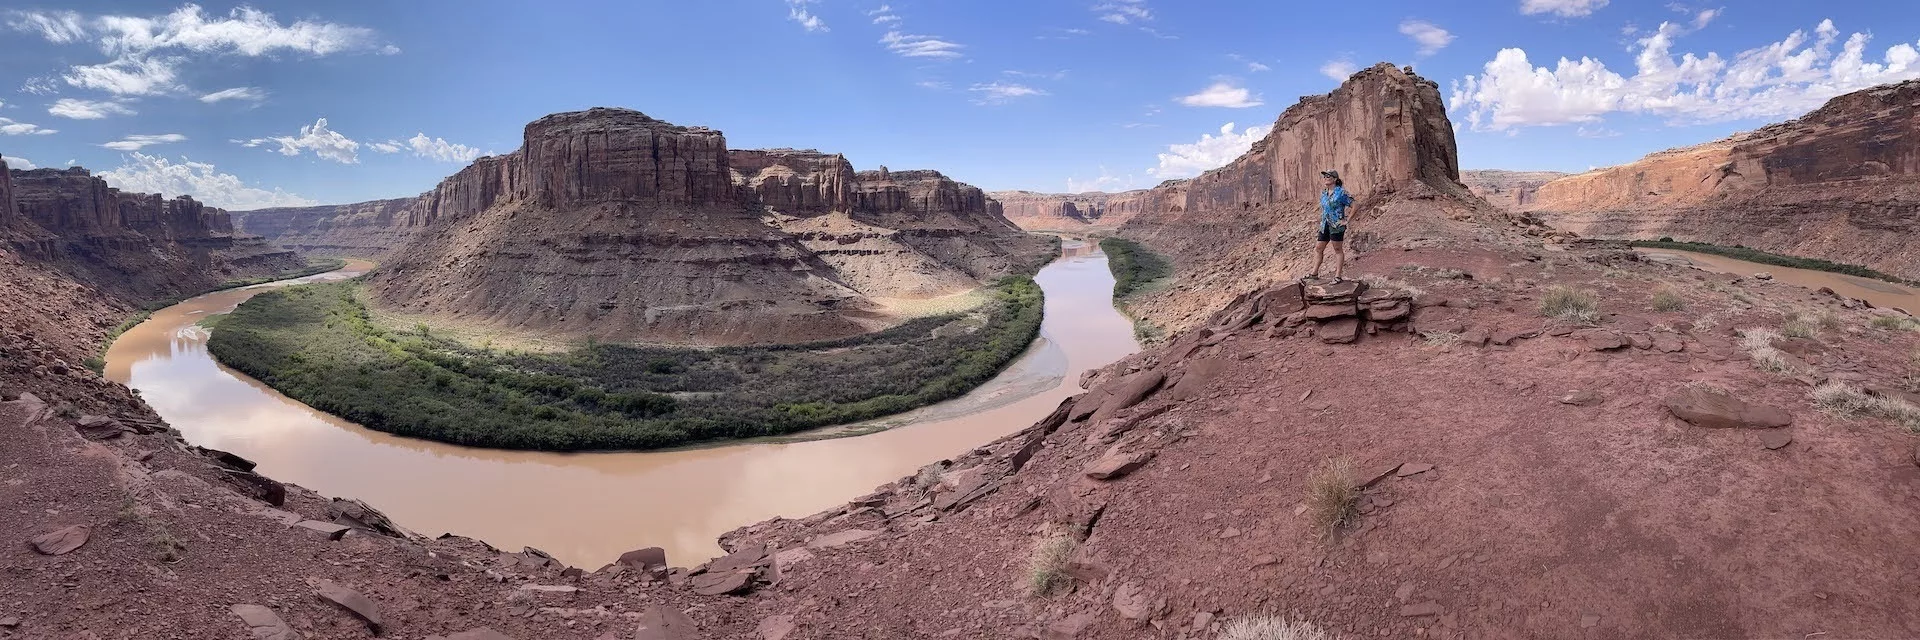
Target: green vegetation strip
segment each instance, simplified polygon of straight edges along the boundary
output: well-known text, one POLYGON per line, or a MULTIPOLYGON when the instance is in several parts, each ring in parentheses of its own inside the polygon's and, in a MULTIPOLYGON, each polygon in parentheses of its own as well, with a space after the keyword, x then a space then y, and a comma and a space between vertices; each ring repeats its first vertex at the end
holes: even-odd
POLYGON ((399 435, 481 447, 563 451, 661 448, 711 440, 777 435, 893 414, 960 395, 993 377, 1027 348, 1040 329, 1043 292, 1030 278, 1007 278, 993 287, 994 301, 967 313, 916 319, 884 331, 838 340, 804 344, 704 349, 588 344, 564 354, 511 353, 472 347, 434 335, 425 327, 393 332, 372 323, 358 282, 316 284, 260 293, 220 322, 209 343, 210 352, 221 361, 306 404, 370 428, 399 435))
POLYGON ((1144 289, 1152 282, 1171 276, 1173 272, 1172 265, 1163 257, 1130 240, 1110 237, 1100 240, 1101 250, 1107 254, 1111 271, 1115 277, 1114 294, 1115 299, 1124 299, 1144 289))
POLYGON ((1920 281, 1914 281, 1883 273, 1863 266, 1831 262, 1826 260, 1782 255, 1736 245, 1730 247, 1706 243, 1674 241, 1670 237, 1655 241, 1638 240, 1630 242, 1631 246, 1637 247, 1680 250, 1722 256, 1755 263, 1844 274, 1920 287, 1920 281))

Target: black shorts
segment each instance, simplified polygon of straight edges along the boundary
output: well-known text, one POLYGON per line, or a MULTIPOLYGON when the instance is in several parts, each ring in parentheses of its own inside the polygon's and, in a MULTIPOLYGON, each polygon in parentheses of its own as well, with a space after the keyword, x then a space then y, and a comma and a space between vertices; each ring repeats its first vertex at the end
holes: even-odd
POLYGON ((1345 225, 1331 226, 1324 224, 1320 226, 1318 237, 1318 242, 1344 242, 1344 236, 1346 229, 1345 225))

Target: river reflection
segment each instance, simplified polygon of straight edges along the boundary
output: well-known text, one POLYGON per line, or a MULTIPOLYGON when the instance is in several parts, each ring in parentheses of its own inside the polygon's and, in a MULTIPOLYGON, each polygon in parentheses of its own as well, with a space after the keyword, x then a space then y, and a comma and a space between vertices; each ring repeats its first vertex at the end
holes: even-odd
MULTIPOLYGON (((1098 248, 1069 240, 1059 258, 1035 277, 1047 295, 1041 338, 1004 374, 964 397, 883 420, 892 429, 858 437, 796 442, 767 442, 663 452, 563 454, 485 450, 400 438, 359 427, 287 398, 251 378, 218 365, 206 352, 207 330, 195 324, 207 316, 224 313, 269 285, 210 294, 164 309, 117 340, 107 354, 107 377, 139 390, 145 400, 194 444, 230 451, 258 462, 261 473, 330 495, 362 498, 413 530, 430 535, 447 532, 484 539, 503 548, 538 547, 571 564, 593 569, 629 549, 664 546, 675 564, 692 565, 720 552, 714 538, 727 530, 776 516, 801 517, 835 505, 924 466, 1029 426, 1077 391, 1078 375, 1138 350, 1129 321, 1111 307, 1112 277, 1098 248)), ((371 266, 357 260, 341 271, 301 280, 350 278, 371 266)))

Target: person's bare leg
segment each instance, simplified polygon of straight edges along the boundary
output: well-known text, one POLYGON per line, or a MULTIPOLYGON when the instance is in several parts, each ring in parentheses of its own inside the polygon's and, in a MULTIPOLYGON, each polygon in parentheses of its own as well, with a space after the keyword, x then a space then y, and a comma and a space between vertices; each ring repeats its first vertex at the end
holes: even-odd
POLYGON ((1336 280, 1344 279, 1344 269, 1346 262, 1344 242, 1336 241, 1332 243, 1336 256, 1336 280))
POLYGON ((1320 272, 1328 242, 1323 241, 1317 243, 1316 248, 1316 260, 1310 277, 1318 279, 1320 272))

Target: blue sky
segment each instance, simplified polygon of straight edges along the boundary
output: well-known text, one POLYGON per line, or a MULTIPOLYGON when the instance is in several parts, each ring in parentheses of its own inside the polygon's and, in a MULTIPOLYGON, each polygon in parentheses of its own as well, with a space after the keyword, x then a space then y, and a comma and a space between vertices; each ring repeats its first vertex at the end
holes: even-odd
POLYGON ((513 151, 525 123, 546 114, 595 106, 627 106, 676 123, 720 128, 733 148, 808 147, 843 153, 859 168, 935 168, 986 189, 1072 190, 1141 188, 1217 166, 1235 157, 1300 96, 1330 91, 1345 70, 1388 60, 1439 82, 1458 130, 1463 167, 1579 171, 1793 117, 1844 91, 1920 76, 1920 13, 1898 3, 1501 0, 1443 7, 1431 2, 1318 3, 1143 0, 718 0, 703 2, 264 2, 244 4, 16 0, 0 11, 0 154, 43 167, 85 165, 125 189, 191 194, 229 209, 417 195, 480 154, 513 151))

